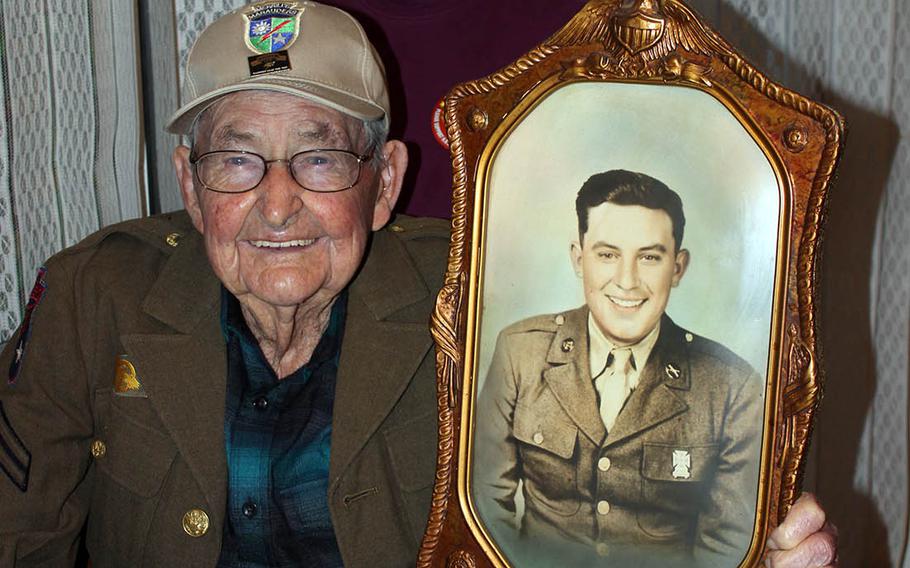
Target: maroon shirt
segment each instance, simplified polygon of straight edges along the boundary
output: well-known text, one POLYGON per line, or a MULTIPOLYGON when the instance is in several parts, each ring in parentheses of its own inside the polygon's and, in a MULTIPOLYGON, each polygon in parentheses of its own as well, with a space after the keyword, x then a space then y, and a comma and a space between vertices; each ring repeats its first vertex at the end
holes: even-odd
POLYGON ((580 0, 326 0, 354 14, 363 25, 386 65, 391 92, 392 110, 392 137, 406 141, 411 162, 398 209, 413 215, 447 217, 451 216, 451 166, 449 154, 434 138, 431 127, 433 110, 438 101, 456 84, 483 77, 512 62, 564 25, 585 3, 580 0))

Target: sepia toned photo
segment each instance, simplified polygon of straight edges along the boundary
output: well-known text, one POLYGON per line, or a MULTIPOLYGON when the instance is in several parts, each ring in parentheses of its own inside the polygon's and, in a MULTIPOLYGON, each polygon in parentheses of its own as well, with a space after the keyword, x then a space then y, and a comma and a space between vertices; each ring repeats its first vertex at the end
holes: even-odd
POLYGON ((755 520, 780 208, 778 178, 760 145, 721 102, 700 90, 623 84, 574 84, 553 92, 517 123, 494 152, 488 180, 483 272, 478 323, 472 495, 481 522, 514 566, 591 565, 737 566, 750 547, 755 520))

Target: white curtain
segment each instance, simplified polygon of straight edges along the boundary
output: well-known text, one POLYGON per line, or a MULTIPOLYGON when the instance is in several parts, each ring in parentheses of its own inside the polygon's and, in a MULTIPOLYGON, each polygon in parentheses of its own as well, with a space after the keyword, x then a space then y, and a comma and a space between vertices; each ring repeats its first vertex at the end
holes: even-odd
POLYGON ((0 344, 7 340, 18 325, 38 267, 55 252, 105 225, 146 212, 137 53, 134 43, 138 36, 135 4, 127 0, 38 1, 2 0, 0 4, 2 87, 0 91, 0 344))

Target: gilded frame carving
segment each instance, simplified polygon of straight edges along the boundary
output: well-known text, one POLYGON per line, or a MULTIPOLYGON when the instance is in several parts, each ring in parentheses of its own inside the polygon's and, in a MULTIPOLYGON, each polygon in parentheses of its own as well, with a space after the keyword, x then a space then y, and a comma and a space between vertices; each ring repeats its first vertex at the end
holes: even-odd
POLYGON ((756 566, 762 561, 767 534, 783 518, 798 495, 805 455, 822 384, 817 345, 817 274, 828 187, 843 145, 844 121, 835 111, 774 83, 754 67, 681 0, 592 0, 558 32, 505 68, 485 78, 458 85, 445 97, 445 118, 454 170, 452 231, 447 272, 431 323, 436 346, 438 421, 437 468, 430 516, 416 565, 466 568, 509 565, 478 519, 467 490, 476 381, 475 326, 484 242, 484 197, 489 188, 488 171, 498 145, 545 97, 566 86, 582 83, 646 85, 693 88, 720 101, 761 146, 776 175, 781 197, 759 484, 754 538, 741 566, 756 566))

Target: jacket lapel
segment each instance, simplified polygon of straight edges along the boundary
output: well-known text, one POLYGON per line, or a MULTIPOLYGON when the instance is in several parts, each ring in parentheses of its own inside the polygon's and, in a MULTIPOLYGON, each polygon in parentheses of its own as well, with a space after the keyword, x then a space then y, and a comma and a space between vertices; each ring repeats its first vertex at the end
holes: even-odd
POLYGON ((684 399, 677 394, 674 390, 688 390, 689 386, 688 358, 681 340, 681 330, 665 315, 661 323, 660 334, 641 376, 638 387, 629 397, 606 440, 607 447, 623 440, 636 435, 687 410, 688 406, 684 399))
POLYGON ((388 317, 398 311, 428 297, 430 293, 401 242, 383 231, 375 234, 364 266, 351 286, 337 379, 333 419, 332 448, 330 460, 330 483, 336 482, 392 409, 408 385, 432 345, 427 320, 418 323, 389 321, 388 317))
POLYGON ((562 407, 583 433, 596 445, 602 444, 606 431, 597 404, 597 396, 591 376, 588 349, 587 317, 588 309, 584 307, 566 313, 565 324, 558 326, 547 355, 547 360, 550 367, 544 371, 543 376, 562 407))
MULTIPOLYGON (((224 416, 226 377, 226 350, 220 326, 220 283, 208 267, 199 281, 200 266, 209 267, 201 237, 193 231, 181 240, 144 302, 143 309, 153 317, 174 329, 173 333, 127 334, 120 338, 136 368, 149 399, 206 495, 216 527, 223 521, 226 498, 226 458, 224 448, 224 416)), ((392 409, 432 345, 427 322, 416 323, 388 321, 390 315, 431 295, 401 242, 382 231, 375 234, 367 261, 351 286, 336 387, 329 479, 336 481, 392 409)))
POLYGON ((224 446, 224 425, 226 366, 226 353, 220 326, 220 283, 210 269, 204 269, 200 278, 200 266, 208 267, 202 240, 193 230, 180 243, 167 262, 144 302, 143 307, 147 313, 174 329, 171 333, 129 334, 121 336, 122 344, 131 357, 151 402, 206 496, 216 527, 222 523, 226 499, 226 460, 224 446))

